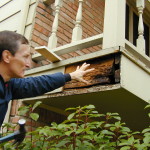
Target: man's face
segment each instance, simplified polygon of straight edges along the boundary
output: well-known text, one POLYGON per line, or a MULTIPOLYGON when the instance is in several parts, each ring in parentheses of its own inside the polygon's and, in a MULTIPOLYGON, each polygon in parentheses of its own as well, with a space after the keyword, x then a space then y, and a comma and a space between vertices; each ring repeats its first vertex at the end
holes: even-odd
POLYGON ((31 59, 30 49, 29 45, 21 44, 15 54, 11 59, 11 61, 9 65, 10 73, 12 78, 23 78, 24 76, 25 70, 30 67, 31 59))

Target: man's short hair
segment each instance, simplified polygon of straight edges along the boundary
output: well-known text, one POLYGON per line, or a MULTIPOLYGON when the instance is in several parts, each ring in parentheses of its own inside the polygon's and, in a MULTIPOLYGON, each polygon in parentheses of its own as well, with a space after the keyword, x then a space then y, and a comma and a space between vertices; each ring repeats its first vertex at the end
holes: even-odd
POLYGON ((14 55, 18 49, 20 44, 27 44, 28 46, 29 42, 23 35, 22 35, 12 31, 10 31, 4 30, 6 31, 1 31, 0 34, 0 61, 2 58, 2 52, 5 50, 11 51, 9 52, 13 55, 14 55))

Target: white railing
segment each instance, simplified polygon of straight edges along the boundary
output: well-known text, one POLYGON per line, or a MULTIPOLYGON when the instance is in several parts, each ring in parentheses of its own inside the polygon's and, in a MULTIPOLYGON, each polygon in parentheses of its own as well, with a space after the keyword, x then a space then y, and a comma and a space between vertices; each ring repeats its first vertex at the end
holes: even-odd
MULTIPOLYGON (((72 35, 72 42, 62 46, 58 47, 57 46, 57 32, 59 21, 59 12, 62 5, 62 0, 55 0, 55 16, 52 28, 52 33, 50 37, 49 36, 48 46, 43 46, 37 47, 35 48, 38 53, 33 56, 33 59, 38 60, 36 61, 41 60, 41 56, 43 56, 48 59, 52 62, 56 62, 62 60, 60 57, 61 55, 65 54, 86 48, 87 48, 98 45, 103 45, 102 49, 105 49, 113 47, 120 46, 125 47, 126 43, 125 38, 125 14, 126 0, 120 0, 122 1, 114 0, 105 0, 105 6, 104 27, 103 34, 96 35, 85 39, 82 39, 82 28, 81 24, 82 20, 82 10, 83 0, 79 0, 79 6, 77 12, 75 24, 72 35)), ((139 16, 139 21, 138 28, 139 36, 138 36, 136 49, 139 51, 145 52, 145 42, 143 34, 144 30, 143 21, 143 10, 145 6, 145 4, 144 0, 136 0, 136 5, 138 10, 139 16)))
POLYGON ((103 34, 101 34, 88 38, 82 40, 82 28, 81 24, 82 20, 82 9, 83 1, 85 0, 79 0, 79 6, 77 12, 75 23, 75 26, 72 33, 72 39, 71 43, 69 43, 63 46, 57 47, 57 32, 59 21, 59 15, 60 9, 62 5, 62 0, 55 0, 55 15, 52 27, 52 33, 50 37, 49 36, 48 46, 44 46, 36 47, 35 50, 40 53, 38 53, 33 55, 33 59, 37 61, 42 59, 43 56, 52 62, 56 62, 62 60, 59 56, 63 54, 69 53, 72 52, 86 48, 93 47, 91 46, 101 45, 102 43, 103 38, 103 34))
POLYGON ((143 0, 136 0, 136 5, 138 10, 139 18, 138 31, 139 35, 137 41, 137 46, 138 50, 143 52, 144 54, 145 52, 145 40, 143 35, 144 33, 143 17, 142 14, 143 16, 143 10, 145 7, 145 1, 143 0))
POLYGON ((74 29, 73 30, 72 38, 72 42, 77 41, 82 39, 82 28, 81 24, 82 18, 82 6, 83 0, 79 0, 79 5, 76 18, 76 24, 74 29))
POLYGON ((52 33, 50 37, 49 36, 48 47, 50 49, 56 48, 57 44, 57 35, 56 35, 58 27, 59 14, 61 6, 62 6, 62 0, 55 0, 55 6, 54 4, 55 8, 55 16, 52 27, 52 33))

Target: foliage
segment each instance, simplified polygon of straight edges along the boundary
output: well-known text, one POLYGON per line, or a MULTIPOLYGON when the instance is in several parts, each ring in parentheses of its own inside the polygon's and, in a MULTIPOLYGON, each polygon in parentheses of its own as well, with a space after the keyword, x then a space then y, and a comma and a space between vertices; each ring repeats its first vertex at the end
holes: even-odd
MULTIPOLYGON (((83 149, 92 150, 146 150, 150 149, 150 126, 141 132, 133 132, 121 122, 121 119, 118 113, 113 113, 99 114, 95 109, 95 105, 88 105, 83 107, 69 108, 65 110, 71 112, 72 112, 65 121, 59 124, 54 122, 49 126, 39 127, 34 131, 29 132, 26 137, 22 144, 18 146, 17 150, 76 150, 85 150, 83 149)), ((33 107, 29 106, 26 106, 19 109, 21 114, 24 114, 31 110, 33 111, 41 102, 37 102, 33 107)), ((3 146, 5 150, 16 150, 10 143, 4 143, 3 146)), ((29 116, 34 120, 38 120, 38 115, 32 112, 29 116)), ((146 109, 150 108, 149 104, 146 109)))

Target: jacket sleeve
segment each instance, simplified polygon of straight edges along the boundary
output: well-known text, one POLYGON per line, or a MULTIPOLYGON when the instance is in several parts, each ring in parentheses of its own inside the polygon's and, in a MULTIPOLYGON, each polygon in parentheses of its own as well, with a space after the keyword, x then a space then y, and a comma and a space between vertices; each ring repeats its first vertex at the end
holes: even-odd
POLYGON ((49 75, 44 75, 36 77, 20 78, 16 78, 11 80, 12 100, 13 99, 19 99, 24 98, 33 97, 37 96, 42 95, 47 92, 51 91, 60 87, 64 85, 66 82, 71 80, 71 78, 69 74, 65 74, 65 75, 60 72, 58 73, 57 73, 49 75))

